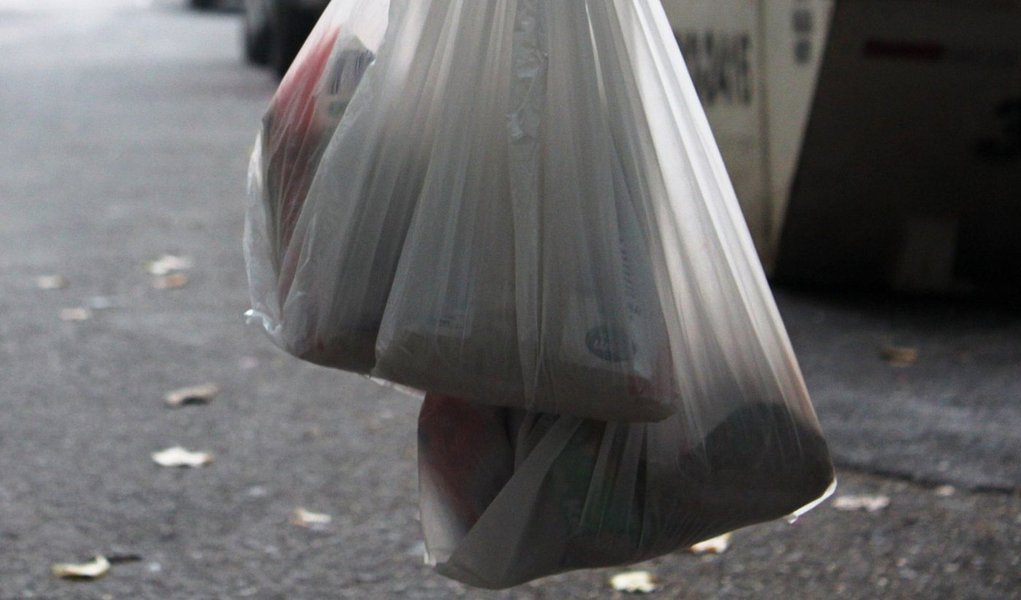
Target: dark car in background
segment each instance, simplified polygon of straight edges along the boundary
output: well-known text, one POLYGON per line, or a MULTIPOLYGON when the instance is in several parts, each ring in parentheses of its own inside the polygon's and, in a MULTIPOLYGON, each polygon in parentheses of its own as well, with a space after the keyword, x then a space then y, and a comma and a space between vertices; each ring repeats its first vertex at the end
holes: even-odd
POLYGON ((288 68, 325 8, 329 4, 329 0, 243 0, 243 36, 245 59, 254 64, 269 66, 277 76, 282 77, 288 68))
POLYGON ((194 9, 203 10, 228 10, 232 11, 239 10, 242 0, 188 0, 188 6, 194 9))

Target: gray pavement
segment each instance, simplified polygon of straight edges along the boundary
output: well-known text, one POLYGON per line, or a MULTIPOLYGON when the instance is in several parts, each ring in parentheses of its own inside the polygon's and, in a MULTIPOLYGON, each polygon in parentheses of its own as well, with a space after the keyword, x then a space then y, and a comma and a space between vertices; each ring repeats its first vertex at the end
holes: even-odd
POLYGON ((838 464, 930 483, 950 483, 965 488, 1009 491, 1021 488, 1021 311, 980 303, 946 299, 777 290, 777 298, 821 420, 838 464), (887 348, 907 349, 917 355, 909 364, 898 365, 882 356, 887 348))
MULTIPOLYGON (((571 573, 499 593, 481 593, 437 576, 422 564, 414 465, 417 400, 350 375, 306 365, 284 355, 240 317, 248 302, 240 247, 245 167, 258 120, 275 86, 269 75, 240 64, 237 15, 191 12, 174 0, 0 0, 0 393, 0 600, 44 599, 369 598, 614 598, 605 570, 571 573), (136 557, 97 582, 71 583, 50 576, 51 563, 86 560, 96 554, 136 557), (143 265, 168 252, 195 260, 183 289, 157 290, 143 265), (150 453, 177 444, 215 454, 214 464, 198 470, 164 470, 152 463, 150 453), (213 381, 223 390, 210 405, 167 409, 160 399, 170 389, 213 381), (334 516, 321 532, 287 522, 298 505, 334 516), (38 290, 36 277, 61 274, 71 283, 65 290, 38 290), (61 321, 62 309, 92 306, 84 321, 61 321)), ((886 495, 891 505, 874 513, 839 511, 829 502, 792 525, 776 523, 737 532, 731 551, 713 558, 677 553, 646 564, 663 586, 654 598, 1020 598, 1021 508, 1012 429, 1017 405, 1006 400, 1015 373, 1006 361, 978 407, 961 400, 971 384, 951 383, 956 397, 893 411, 889 390, 899 382, 923 396, 944 388, 926 341, 943 334, 943 344, 982 348, 986 338, 958 337, 941 314, 914 322, 796 295, 782 298, 783 309, 838 460, 863 470, 842 469, 840 494, 886 495), (944 446, 920 418, 945 406, 953 407, 936 424, 991 421, 957 446, 944 446), (898 342, 922 348, 916 366, 895 370, 875 358, 875 342, 892 333, 898 342), (960 483, 958 490, 933 487, 942 482, 960 483), (990 492, 968 490, 970 486, 1014 490, 990 492), (987 447, 970 442, 1004 436, 987 447), (903 454, 918 454, 923 459, 897 462, 903 454), (983 478, 968 479, 974 464, 983 478)), ((1018 356, 1007 352, 970 351, 970 364, 1018 356)))

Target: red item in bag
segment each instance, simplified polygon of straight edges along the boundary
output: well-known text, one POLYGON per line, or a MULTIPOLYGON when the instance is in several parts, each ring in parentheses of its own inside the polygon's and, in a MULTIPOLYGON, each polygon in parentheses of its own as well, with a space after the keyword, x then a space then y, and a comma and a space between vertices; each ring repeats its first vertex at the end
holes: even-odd
POLYGON ((355 39, 345 39, 338 45, 341 29, 334 29, 303 50, 281 83, 264 120, 263 153, 268 159, 266 169, 266 187, 272 222, 276 228, 274 257, 278 271, 280 302, 284 301, 289 293, 300 252, 291 239, 324 152, 361 78, 375 56, 355 39))

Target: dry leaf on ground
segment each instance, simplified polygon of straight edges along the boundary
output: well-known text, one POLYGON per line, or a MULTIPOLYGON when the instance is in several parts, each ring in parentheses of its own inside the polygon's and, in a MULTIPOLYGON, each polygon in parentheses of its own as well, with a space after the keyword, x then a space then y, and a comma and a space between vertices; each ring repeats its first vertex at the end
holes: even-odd
POLYGON ((44 275, 36 278, 36 287, 42 290, 54 290, 63 289, 69 287, 70 283, 68 279, 59 275, 44 275))
POLYGON ((154 275, 160 276, 167 275, 175 271, 187 270, 193 266, 193 262, 191 258, 166 254, 157 259, 146 263, 145 266, 146 271, 154 275))
POLYGON ((111 564, 104 556, 96 556, 94 560, 90 563, 76 564, 65 563, 61 564, 56 564, 51 567, 52 574, 60 578, 86 580, 99 578, 105 575, 109 572, 111 564))
POLYGON ((729 547, 732 536, 730 532, 690 546, 690 551, 695 554, 720 554, 726 551, 729 547))
POLYGON ((610 580, 610 584, 614 590, 627 593, 652 593, 658 589, 653 577, 648 571, 631 571, 614 575, 610 580))
POLYGON ((311 512, 302 507, 298 507, 294 512, 290 520, 291 524, 311 529, 321 529, 332 523, 332 517, 326 514, 311 512))
POLYGON ((193 452, 179 446, 167 449, 153 454, 152 459, 161 466, 168 467, 184 467, 195 468, 205 466, 213 462, 213 456, 205 452, 193 452))
POLYGON ((90 309, 82 307, 75 307, 73 308, 66 308, 61 310, 59 314, 60 321, 84 321, 90 319, 93 313, 90 309))
POLYGON ((890 497, 883 495, 848 495, 836 497, 833 501, 833 507, 838 510, 847 511, 854 511, 863 510, 872 513, 877 512, 889 506, 890 502, 890 497))
POLYGON ((219 392, 218 386, 211 383, 188 387, 175 390, 168 393, 164 396, 164 401, 168 406, 177 407, 199 404, 208 404, 219 392))

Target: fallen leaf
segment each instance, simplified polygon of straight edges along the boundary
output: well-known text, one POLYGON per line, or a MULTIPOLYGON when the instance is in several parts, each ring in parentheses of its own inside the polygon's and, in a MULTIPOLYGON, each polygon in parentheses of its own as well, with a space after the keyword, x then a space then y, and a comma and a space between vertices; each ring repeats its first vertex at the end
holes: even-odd
POLYGON ((175 271, 187 270, 193 266, 193 262, 191 258, 166 254, 155 260, 150 261, 145 264, 146 271, 154 275, 160 276, 167 275, 175 271))
POLYGON ((183 388, 172 391, 168 393, 164 396, 164 401, 167 405, 175 408, 188 405, 203 404, 208 404, 219 392, 218 386, 211 383, 201 385, 183 388))
POLYGON ((883 359, 893 366, 898 367, 906 367, 914 365, 918 359, 918 352, 917 348, 888 345, 882 348, 881 355, 883 359))
POLYGON ((948 485, 943 485, 936 488, 934 492, 936 496, 941 497, 949 497, 953 496, 956 492, 956 488, 952 486, 948 485))
POLYGON ((721 554, 728 549, 732 536, 731 532, 704 541, 691 546, 689 550, 695 554, 721 554))
POLYGON ((85 580, 97 579, 105 575, 109 572, 111 565, 109 561, 103 556, 96 556, 92 562, 80 564, 56 564, 51 567, 52 574, 59 578, 85 580))
POLYGON ((153 454, 152 459, 161 466, 168 467, 186 467, 195 468, 205 466, 213 462, 213 455, 203 452, 193 452, 178 446, 167 449, 153 454))
POLYGON ((92 316, 92 312, 90 309, 82 307, 77 307, 73 308, 66 308, 61 310, 59 314, 60 321, 84 321, 90 319, 92 316))
POLYGON ((36 285, 39 289, 46 290, 54 290, 67 288, 70 284, 68 279, 59 275, 47 275, 37 277, 36 281, 36 285))
POLYGON ((321 529, 328 525, 332 522, 332 517, 326 514, 311 512, 299 506, 294 512, 290 520, 291 524, 311 529, 321 529))
POLYGON ((878 512, 890 505, 890 497, 883 495, 849 495, 847 496, 840 496, 833 500, 833 507, 838 510, 847 511, 851 511, 864 510, 870 513, 878 512))
POLYGON ((178 289, 184 287, 188 282, 188 277, 182 273, 174 273, 166 275, 160 276, 153 280, 152 287, 159 290, 178 289))
POLYGON ((655 583, 652 575, 646 571, 631 571, 618 574, 614 576, 610 579, 610 583, 614 590, 627 593, 651 593, 656 591, 658 587, 655 583))

